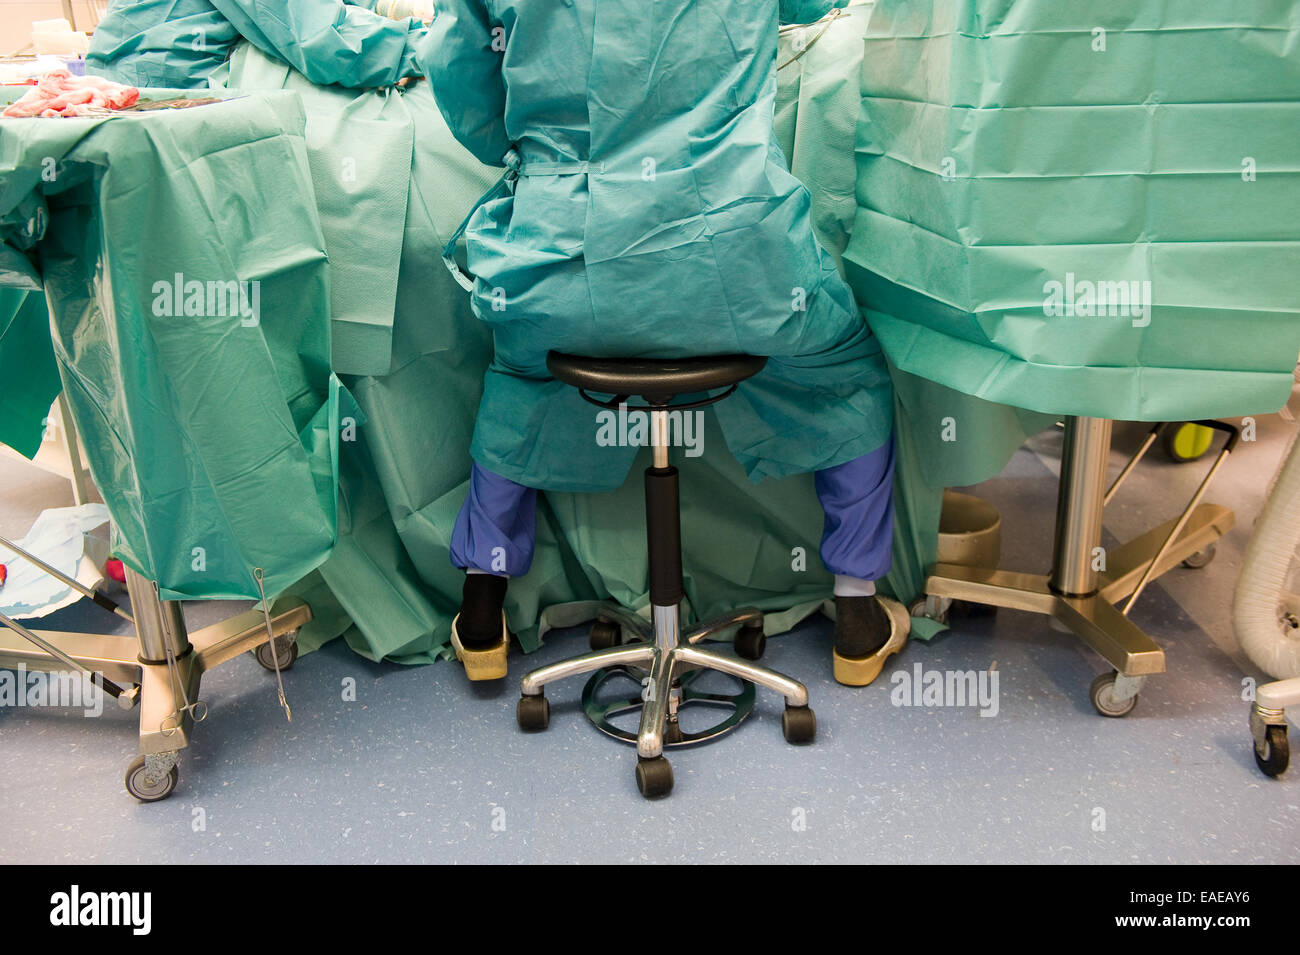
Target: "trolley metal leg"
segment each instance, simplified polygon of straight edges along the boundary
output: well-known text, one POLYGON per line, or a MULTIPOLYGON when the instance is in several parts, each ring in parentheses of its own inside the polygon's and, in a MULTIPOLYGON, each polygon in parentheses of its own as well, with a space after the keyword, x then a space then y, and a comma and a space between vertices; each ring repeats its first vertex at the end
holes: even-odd
POLYGON ((1207 485, 1236 443, 1235 428, 1205 422, 1231 434, 1228 442, 1183 514, 1105 556, 1105 571, 1098 569, 1103 506, 1154 439, 1150 437, 1107 492, 1106 477, 1112 423, 1105 419, 1073 417, 1066 420, 1056 518, 1053 565, 1049 576, 947 564, 934 564, 926 583, 926 595, 1029 611, 1054 618, 1100 654, 1115 670, 1093 682, 1092 703, 1106 716, 1123 716, 1132 709, 1145 677, 1165 670, 1165 656, 1160 647, 1125 615, 1150 580, 1207 549, 1234 524, 1230 509, 1199 503, 1207 485), (1113 604, 1126 596, 1131 596, 1123 612, 1113 604))

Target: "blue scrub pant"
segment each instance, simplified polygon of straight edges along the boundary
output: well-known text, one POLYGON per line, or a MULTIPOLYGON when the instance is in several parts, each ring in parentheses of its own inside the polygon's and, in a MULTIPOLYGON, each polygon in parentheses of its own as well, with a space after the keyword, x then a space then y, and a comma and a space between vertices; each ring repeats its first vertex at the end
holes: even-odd
MULTIPOLYGON (((816 492, 826 514, 820 551, 824 567, 834 575, 874 581, 884 577, 890 569, 893 522, 892 491, 895 460, 892 438, 879 449, 845 463, 815 473, 816 492)), ((522 576, 530 568, 534 547, 537 492, 473 463, 469 491, 453 529, 450 552, 455 567, 508 576, 522 576)))

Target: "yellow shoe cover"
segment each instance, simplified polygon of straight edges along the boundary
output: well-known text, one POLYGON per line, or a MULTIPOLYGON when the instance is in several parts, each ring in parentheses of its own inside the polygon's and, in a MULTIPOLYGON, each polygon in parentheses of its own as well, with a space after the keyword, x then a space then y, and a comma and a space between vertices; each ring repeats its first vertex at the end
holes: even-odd
POLYGON ((900 603, 889 598, 877 597, 887 611, 891 622, 891 633, 885 644, 873 654, 860 658, 845 657, 833 651, 833 674, 837 682, 851 686, 867 686, 879 676, 888 657, 901 651, 910 633, 910 617, 900 603))
POLYGON ((507 674, 507 653, 509 642, 509 634, 504 611, 502 611, 502 638, 498 645, 481 650, 467 649, 461 644, 458 632, 459 613, 453 620, 451 640, 457 657, 464 665, 467 677, 472 681, 486 681, 506 678, 507 674))

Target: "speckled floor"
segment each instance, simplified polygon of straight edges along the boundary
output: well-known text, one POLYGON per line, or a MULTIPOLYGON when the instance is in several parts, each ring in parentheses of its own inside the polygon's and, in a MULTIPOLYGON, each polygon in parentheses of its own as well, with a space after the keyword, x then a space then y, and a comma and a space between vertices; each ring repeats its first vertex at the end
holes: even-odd
MULTIPOLYGON (((754 717, 721 743, 671 754, 677 783, 671 799, 642 801, 633 783, 634 752, 587 726, 577 707, 580 682, 554 689, 550 731, 528 736, 515 729, 515 678, 527 667, 572 655, 586 647, 582 633, 555 634, 538 655, 512 659, 512 684, 496 693, 473 689, 451 664, 414 668, 371 664, 336 644, 301 659, 285 679, 295 721, 287 725, 275 702, 274 679, 247 655, 207 675, 202 692, 212 711, 183 755, 179 790, 168 801, 141 806, 125 794, 121 773, 135 753, 134 715, 111 710, 98 720, 52 709, 0 708, 0 862, 814 862, 1294 862, 1300 859, 1300 768, 1277 781, 1262 777, 1252 760, 1241 680, 1262 677, 1236 650, 1227 613, 1235 572, 1266 482, 1282 451, 1281 429, 1261 427, 1261 441, 1234 456, 1210 498, 1238 509, 1238 523, 1208 569, 1174 571, 1144 597, 1134 616, 1167 649, 1169 672, 1150 681, 1128 719, 1104 720, 1088 704, 1087 685, 1105 665, 1076 641, 1024 613, 965 619, 928 644, 912 643, 872 688, 842 688, 829 678, 829 625, 821 618, 770 642, 765 662, 808 682, 821 729, 813 747, 790 747, 780 736, 780 700, 764 693, 754 717), (997 671, 997 714, 983 718, 977 707, 894 706, 895 672, 997 671), (356 701, 343 700, 348 680, 356 681, 356 701)), ((1059 436, 1048 431, 1021 450, 1004 473, 978 490, 1005 514, 1004 566, 1034 571, 1047 569, 1059 436)), ((1156 455, 1108 511, 1108 532, 1126 536, 1172 514, 1203 469, 1162 463, 1156 455)), ((10 470, 0 478, 2 532, 20 534, 40 506, 64 505, 58 483, 10 470)), ((46 622, 50 629, 112 626, 98 610, 78 604, 46 622)), ((225 616, 230 605, 188 606, 191 627, 225 616)), ((1116 432, 1115 467, 1144 429, 1127 425, 1116 432)))

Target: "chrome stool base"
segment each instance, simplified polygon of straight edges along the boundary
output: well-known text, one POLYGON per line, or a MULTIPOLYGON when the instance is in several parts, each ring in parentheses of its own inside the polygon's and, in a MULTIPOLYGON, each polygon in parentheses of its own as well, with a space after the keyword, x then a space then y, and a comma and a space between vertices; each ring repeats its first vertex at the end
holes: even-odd
MULTIPOLYGON (((655 625, 619 607, 601 611, 600 621, 617 624, 639 641, 595 651, 529 672, 521 681, 520 726, 532 730, 544 729, 549 722, 549 714, 540 721, 524 717, 541 700, 546 684, 595 671, 583 692, 584 711, 594 726, 613 738, 636 745, 640 762, 661 761, 664 747, 685 746, 716 738, 736 728, 753 710, 758 685, 783 694, 787 710, 805 710, 802 720, 783 720, 783 729, 789 742, 810 742, 815 725, 804 684, 751 662, 693 646, 707 637, 735 626, 761 626, 762 612, 750 607, 701 623, 680 638, 677 629, 678 607, 654 607, 655 625), (687 733, 681 729, 677 713, 686 706, 718 706, 731 710, 723 720, 702 731, 687 733), (603 685, 616 678, 630 679, 643 688, 638 697, 601 703, 597 695, 603 685), (707 672, 720 672, 740 681, 740 690, 736 694, 710 693, 693 686, 707 672), (640 709, 639 730, 634 734, 613 724, 610 718, 640 709)), ((644 795, 666 795, 661 783, 659 790, 644 795)), ((671 788, 671 774, 668 770, 666 787, 671 788)))
MULTIPOLYGON (((697 689, 694 685, 708 670, 694 669, 676 679, 670 691, 672 695, 663 734, 663 747, 680 747, 702 743, 719 737, 737 727, 753 710, 756 694, 754 683, 736 678, 739 688, 735 694, 709 692, 697 689), (730 712, 720 721, 702 730, 688 732, 680 727, 679 714, 684 709, 705 707, 726 709, 730 712)), ((621 728, 613 720, 628 713, 640 711, 646 702, 640 694, 626 698, 603 701, 600 694, 607 684, 620 678, 644 688, 647 684, 649 671, 635 667, 610 667, 597 671, 583 689, 582 704, 587 718, 600 732, 626 743, 637 744, 638 734, 621 728)))

